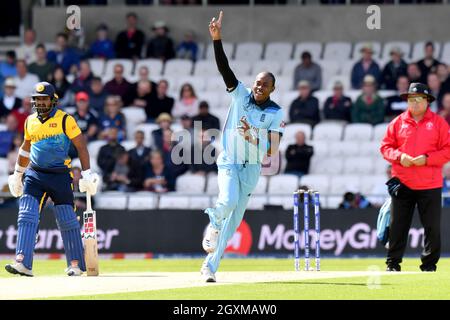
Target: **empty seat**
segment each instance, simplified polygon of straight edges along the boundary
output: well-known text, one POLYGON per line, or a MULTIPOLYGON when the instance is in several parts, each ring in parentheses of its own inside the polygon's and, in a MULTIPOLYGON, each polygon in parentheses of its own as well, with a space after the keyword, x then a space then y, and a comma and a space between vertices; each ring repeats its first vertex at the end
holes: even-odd
POLYGON ((330 209, 335 209, 339 208, 340 204, 342 203, 343 197, 341 196, 329 196, 325 199, 327 200, 324 202, 323 208, 330 209))
POLYGON ((332 59, 342 61, 348 60, 350 58, 351 52, 351 44, 348 42, 328 42, 325 46, 323 55, 323 59, 332 59))
POLYGON ((293 209, 293 199, 292 192, 296 191, 295 190, 291 190, 290 195, 269 195, 268 198, 268 204, 271 205, 277 205, 282 206, 284 210, 289 210, 293 209))
POLYGON ((217 195, 219 191, 218 186, 218 179, 217 175, 209 175, 207 180, 206 193, 206 194, 211 195, 217 195))
POLYGON ((388 161, 381 157, 381 154, 380 157, 375 158, 374 163, 374 174, 386 174, 386 171, 389 165, 390 165, 388 161))
POLYGON ((8 169, 9 167, 9 162, 7 158, 0 158, 0 176, 3 175, 9 175, 8 169))
POLYGON ((337 142, 330 143, 328 149, 328 155, 332 157, 341 157, 358 156, 360 152, 360 144, 356 141, 335 141, 337 142))
POLYGON ((293 59, 299 61, 303 52, 307 51, 311 54, 313 62, 314 60, 318 61, 321 57, 322 49, 322 44, 319 42, 301 42, 296 44, 294 52, 293 59))
POLYGON ((269 180, 267 176, 260 176, 257 184, 255 188, 252 193, 253 194, 266 194, 267 191, 268 181, 269 180))
POLYGON ((310 140, 311 138, 311 131, 312 133, 311 125, 307 124, 296 123, 292 123, 285 126, 285 130, 283 136, 283 140, 290 143, 295 143, 295 135, 296 135, 298 131, 302 131, 305 135, 306 140, 310 140))
POLYGON ((242 78, 243 77, 250 76, 252 65, 248 62, 250 61, 240 60, 230 60, 229 63, 230 67, 233 71, 238 79, 242 78))
POLYGON ((393 48, 396 47, 400 48, 403 53, 403 57, 408 63, 411 49, 411 45, 409 42, 403 41, 389 41, 384 44, 383 48, 383 52, 381 56, 381 58, 385 60, 390 59, 390 53, 393 48))
POLYGON ((196 76, 200 76, 209 77, 217 73, 218 73, 218 71, 217 66, 215 61, 207 60, 200 60, 195 63, 193 75, 196 76))
POLYGON ((324 157, 312 156, 310 164, 310 174, 328 174, 332 175, 337 174, 341 174, 343 171, 344 163, 344 159, 340 157, 332 157, 322 158, 324 157))
POLYGON ((126 79, 127 78, 131 77, 133 70, 133 61, 129 59, 111 59, 106 62, 104 74, 102 78, 103 79, 104 78, 108 80, 108 81, 112 79, 114 75, 114 66, 120 64, 123 66, 123 71, 124 69, 123 75, 126 79))
POLYGON ((123 210, 127 208, 127 194, 117 191, 108 191, 106 192, 98 193, 94 196, 95 198, 95 203, 96 209, 115 210, 123 210))
POLYGON ((314 149, 314 155, 321 157, 324 157, 328 155, 329 153, 329 145, 327 141, 323 141, 320 140, 316 141, 311 141, 307 143, 311 145, 312 145, 314 149))
POLYGON ((367 141, 365 142, 360 142, 359 153, 362 156, 369 156, 373 157, 375 156, 379 156, 380 152, 380 142, 376 141, 367 141))
POLYGON ((164 76, 172 75, 177 77, 182 76, 187 76, 191 74, 193 66, 193 62, 191 60, 179 59, 170 59, 172 60, 168 60, 165 64, 164 71, 164 76))
POLYGON ((235 59, 238 60, 253 61, 258 60, 262 58, 263 45, 261 43, 257 42, 244 42, 242 43, 238 43, 236 47, 235 59))
POLYGON ((306 174, 300 178, 300 186, 306 186, 319 192, 320 194, 325 195, 329 193, 330 183, 330 179, 328 175, 322 174, 306 174))
POLYGON ((206 177, 199 175, 188 174, 184 174, 184 175, 179 176, 176 181, 176 188, 175 188, 178 193, 185 194, 200 194, 204 193, 206 181, 206 177))
POLYGON ((313 132, 313 139, 316 140, 337 141, 341 140, 342 135, 343 131, 343 125, 341 124, 330 122, 332 123, 323 122, 325 123, 320 123, 315 126, 313 132))
POLYGON ((153 131, 159 128, 160 127, 156 124, 152 123, 144 123, 135 127, 135 131, 140 130, 144 132, 144 144, 147 146, 151 146, 153 143, 152 135, 152 131, 153 131))
MULTIPOLYGON (((419 60, 423 59, 425 54, 424 55, 425 45, 427 41, 420 41, 415 43, 414 44, 412 50, 411 56, 411 60, 412 62, 416 62, 419 60)), ((440 42, 435 41, 433 42, 434 46, 434 58, 439 59, 440 55, 441 46, 440 42)))
POLYGON ((317 63, 321 66, 322 70, 322 77, 325 73, 326 74, 329 76, 335 75, 339 74, 341 67, 341 63, 340 65, 339 61, 333 60, 319 60, 315 62, 317 63))
POLYGON ((98 141, 93 141, 88 143, 87 147, 91 158, 97 159, 100 148, 108 142, 101 140, 96 140, 98 141))
POLYGON ((326 100, 333 95, 333 92, 329 90, 320 90, 313 92, 313 94, 311 94, 319 100, 319 109, 322 110, 323 110, 324 106, 326 100))
POLYGON ((441 62, 446 63, 444 64, 450 65, 450 42, 446 42, 443 46, 441 57, 441 62))
POLYGON ((220 91, 225 92, 226 88, 226 86, 222 77, 220 76, 211 76, 207 78, 206 79, 206 86, 205 91, 220 91))
POLYGON ((359 157, 350 157, 345 159, 344 168, 344 173, 349 174, 371 174, 374 170, 374 168, 373 157, 365 157, 361 156, 359 157))
MULTIPOLYGON (((381 186, 386 188, 387 191, 387 185, 386 187, 385 183, 388 179, 386 175, 379 174, 377 175, 371 175, 361 176, 361 183, 360 190, 363 195, 368 196, 372 194, 374 189, 378 187, 376 186, 381 186)), ((375 195, 378 196, 380 195, 375 195)))
POLYGON ((156 209, 157 207, 157 202, 158 198, 155 193, 146 191, 141 191, 137 192, 131 193, 129 195, 128 207, 128 210, 147 210, 156 209))
MULTIPOLYGON (((233 59, 234 46, 233 43, 227 42, 222 42, 223 48, 229 60, 233 59)), ((205 59, 210 60, 214 60, 215 58, 213 45, 214 44, 210 43, 207 48, 205 59)))
POLYGON ((177 80, 175 87, 177 92, 179 92, 182 86, 187 83, 191 84, 196 92, 202 91, 205 89, 206 85, 205 77, 201 76, 179 76, 177 80))
POLYGON ((349 124, 345 126, 344 131, 344 140, 349 141, 368 141, 372 140, 373 134, 373 126, 370 124, 359 123, 355 123, 353 124, 349 124))
MULTIPOLYGON (((351 88, 350 77, 350 75, 334 75, 330 77, 329 77, 328 81, 325 87, 326 90, 333 90, 334 83, 337 81, 339 81, 342 83, 344 90, 348 90, 351 88)), ((344 94, 347 95, 347 92, 345 91, 344 94)))
POLYGON ((370 45, 372 48, 373 53, 372 57, 377 60, 380 56, 381 50, 381 44, 380 42, 372 41, 361 41, 354 44, 353 51, 352 55, 353 59, 357 58, 360 59, 361 55, 360 51, 362 47, 366 45, 370 45))
POLYGON ((252 71, 255 75, 259 73, 264 71, 268 71, 274 74, 275 75, 279 75, 281 71, 281 63, 280 61, 272 60, 258 60, 253 63, 252 71))
POLYGON ((211 206, 210 199, 210 197, 209 196, 201 195, 191 195, 189 198, 189 204, 188 209, 205 209, 211 206))
POLYGON ((330 182, 330 194, 334 196, 341 196, 346 192, 359 192, 360 190, 360 176, 356 175, 336 175, 331 177, 330 182))
POLYGON ((140 107, 136 107, 130 106, 131 107, 126 107, 121 109, 121 112, 124 114, 126 121, 127 137, 131 138, 137 125, 145 122, 147 117, 144 108, 140 107))
POLYGON ((251 210, 263 210, 265 205, 268 203, 267 195, 252 195, 249 199, 246 209, 251 210))
POLYGON ((284 61, 288 60, 291 58, 293 47, 292 43, 288 42, 271 42, 266 45, 266 47, 264 57, 265 60, 284 61))
POLYGON ((298 178, 296 175, 284 174, 279 174, 281 175, 276 175, 271 177, 269 182, 268 191, 269 194, 286 194, 291 195, 298 187, 298 178))
POLYGON ((105 60, 103 59, 88 59, 89 63, 92 73, 96 76, 101 77, 103 74, 105 66, 105 60))
POLYGON ((168 193, 160 195, 158 208, 161 209, 185 209, 189 207, 189 196, 185 195, 181 195, 174 193, 168 193))
POLYGON ((221 101, 221 95, 214 92, 206 91, 202 91, 204 92, 198 92, 197 94, 200 102, 201 101, 203 100, 207 102, 210 108, 210 112, 214 112, 214 110, 221 107, 222 106, 221 101))
POLYGON ((383 138, 386 132, 388 125, 388 123, 382 123, 374 126, 374 130, 373 139, 375 141, 381 141, 383 138))
MULTIPOLYGON (((281 74, 281 75, 289 77, 291 77, 291 79, 293 79, 293 75, 296 67, 300 64, 300 61, 298 60, 288 60, 283 62, 282 61, 281 74)), ((291 89, 293 89, 292 87, 291 89)))

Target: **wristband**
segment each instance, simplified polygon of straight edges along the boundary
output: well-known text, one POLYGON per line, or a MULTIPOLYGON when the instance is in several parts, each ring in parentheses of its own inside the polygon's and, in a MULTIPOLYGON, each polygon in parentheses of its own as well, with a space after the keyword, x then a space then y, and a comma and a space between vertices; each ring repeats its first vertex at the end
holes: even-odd
POLYGON ((23 167, 16 163, 15 168, 15 172, 17 172, 23 174, 25 172, 26 168, 27 167, 23 167))
POLYGON ((25 158, 29 158, 30 156, 30 152, 28 152, 24 150, 21 148, 19 148, 19 152, 18 154, 23 157, 25 158))

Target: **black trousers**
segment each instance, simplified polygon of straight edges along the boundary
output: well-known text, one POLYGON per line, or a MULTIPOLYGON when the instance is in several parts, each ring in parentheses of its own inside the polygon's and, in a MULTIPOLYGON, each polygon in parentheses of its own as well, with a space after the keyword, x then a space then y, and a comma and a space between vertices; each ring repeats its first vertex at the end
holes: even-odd
POLYGON ((422 190, 413 190, 403 185, 400 189, 397 196, 392 196, 390 225, 389 232, 389 246, 386 264, 391 265, 396 265, 400 264, 406 247, 413 216, 416 206, 418 209, 420 220, 424 228, 424 249, 421 255, 421 270, 435 269, 440 257, 441 245, 440 231, 441 211, 442 204, 441 200, 442 194, 441 188, 422 190))

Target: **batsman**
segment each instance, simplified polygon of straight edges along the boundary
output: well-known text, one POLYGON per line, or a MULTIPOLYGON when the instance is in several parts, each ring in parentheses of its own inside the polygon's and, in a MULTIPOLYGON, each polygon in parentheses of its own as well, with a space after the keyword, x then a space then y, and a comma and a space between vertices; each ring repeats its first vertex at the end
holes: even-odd
POLYGON ((84 138, 74 118, 63 111, 57 108, 58 97, 55 92, 55 88, 49 82, 39 82, 35 86, 31 99, 33 113, 27 117, 24 127, 24 141, 19 151, 14 173, 8 177, 8 181, 10 192, 15 197, 19 197, 18 231, 15 262, 4 267, 10 273, 25 276, 32 276, 33 257, 41 211, 49 197, 53 202, 57 225, 61 233, 67 261, 66 274, 70 276, 79 276, 86 270, 84 258, 84 252, 80 229, 80 225, 75 212, 71 169, 71 159, 67 156, 71 141, 77 149, 82 168, 82 178, 79 183, 80 192, 87 192, 92 195, 96 193, 99 179, 98 175, 90 171, 89 155, 84 138))
POLYGON ((218 69, 224 80, 228 92, 231 97, 231 103, 222 134, 221 141, 223 150, 217 158, 219 195, 215 207, 206 209, 205 213, 209 215, 210 222, 202 243, 203 248, 208 254, 201 268, 201 273, 207 282, 216 282, 215 275, 228 242, 240 224, 250 197, 257 184, 261 171, 261 163, 265 155, 269 156, 278 152, 279 143, 284 130, 283 115, 282 109, 270 99, 270 95, 275 89, 275 76, 269 72, 262 72, 257 75, 251 88, 246 88, 242 82, 238 81, 230 67, 221 42, 221 28, 223 16, 222 10, 217 21, 214 17, 209 24, 209 31, 213 41, 215 57, 218 69))

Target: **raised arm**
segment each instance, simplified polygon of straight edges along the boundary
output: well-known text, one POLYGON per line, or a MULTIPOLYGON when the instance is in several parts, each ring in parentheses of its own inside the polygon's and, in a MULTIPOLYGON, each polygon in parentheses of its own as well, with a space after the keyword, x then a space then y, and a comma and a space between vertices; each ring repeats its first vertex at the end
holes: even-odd
POLYGON ((238 85, 238 80, 229 66, 227 57, 224 51, 221 39, 221 26, 223 15, 223 11, 220 11, 219 16, 217 22, 214 16, 209 24, 209 31, 213 41, 214 50, 216 63, 219 71, 221 74, 228 90, 231 91, 238 85))

